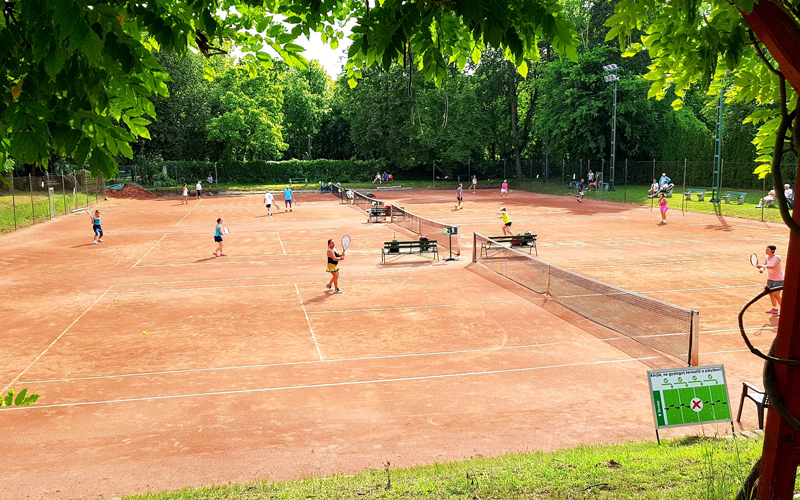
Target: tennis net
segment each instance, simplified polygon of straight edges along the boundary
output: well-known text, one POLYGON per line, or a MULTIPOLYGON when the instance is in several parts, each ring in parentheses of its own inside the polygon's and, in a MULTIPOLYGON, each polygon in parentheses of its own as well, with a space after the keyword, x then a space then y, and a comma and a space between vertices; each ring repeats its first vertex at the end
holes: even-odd
MULTIPOLYGON (((460 255, 460 232, 458 226, 439 222, 417 215, 400 207, 391 205, 391 222, 418 235, 427 237, 431 240, 436 240, 439 245, 456 256, 460 255)), ((353 204, 366 212, 371 209, 387 206, 384 201, 366 195, 352 189, 353 195, 353 204)), ((343 200, 347 199, 345 190, 334 186, 331 193, 343 200)))
POLYGON ((474 237, 473 261, 478 263, 520 285, 540 294, 546 294, 555 302, 584 317, 653 349, 682 360, 689 366, 696 366, 698 362, 698 348, 699 312, 671 304, 586 277, 576 273, 545 262, 475 232, 474 237))

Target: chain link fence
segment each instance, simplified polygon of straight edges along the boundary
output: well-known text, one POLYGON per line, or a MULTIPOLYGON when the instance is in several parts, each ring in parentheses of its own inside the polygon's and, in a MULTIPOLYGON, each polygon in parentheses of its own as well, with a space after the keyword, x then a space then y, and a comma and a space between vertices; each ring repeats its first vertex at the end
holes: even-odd
POLYGON ((102 176, 94 177, 86 171, 69 174, 52 174, 48 173, 44 176, 20 176, 11 171, 0 184, 0 232, 6 232, 54 219, 59 216, 69 214, 71 210, 91 207, 105 198, 105 183, 102 176))

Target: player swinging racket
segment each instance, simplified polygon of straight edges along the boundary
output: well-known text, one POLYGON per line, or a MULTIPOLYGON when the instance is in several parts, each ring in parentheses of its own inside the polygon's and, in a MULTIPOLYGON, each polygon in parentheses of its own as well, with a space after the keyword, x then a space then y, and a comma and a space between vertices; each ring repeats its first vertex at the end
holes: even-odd
POLYGON ((502 229, 504 235, 513 235, 510 229, 512 222, 505 207, 501 207, 498 217, 503 219, 503 225, 502 229))
POLYGON ((265 204, 268 211, 269 216, 272 217, 273 213, 272 215, 271 207, 274 202, 274 195, 267 189, 265 193, 265 204))
POLYGON ((99 210, 95 210, 94 214, 89 214, 92 219, 93 223, 94 239, 93 244, 98 244, 98 242, 103 242, 103 231, 101 225, 101 215, 99 210))
POLYGON ((222 236, 225 231, 222 225, 223 218, 216 218, 217 223, 215 229, 214 241, 217 242, 217 249, 213 253, 214 257, 223 256, 227 256, 223 251, 223 240, 222 236))
POLYGON ((459 184, 457 190, 457 198, 458 204, 454 207, 457 209, 463 209, 463 184, 459 184))
POLYGON ((331 290, 333 285, 335 295, 336 294, 342 294, 338 284, 339 274, 338 261, 344 260, 344 253, 346 249, 345 248, 340 256, 335 250, 335 243, 333 239, 328 239, 327 262, 327 272, 331 273, 331 279, 327 285, 326 283, 326 289, 331 290))

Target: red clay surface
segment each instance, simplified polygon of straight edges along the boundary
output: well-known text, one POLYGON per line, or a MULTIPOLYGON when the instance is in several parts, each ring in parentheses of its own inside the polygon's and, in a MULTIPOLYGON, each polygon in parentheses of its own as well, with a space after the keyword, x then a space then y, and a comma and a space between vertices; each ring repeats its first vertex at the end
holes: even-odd
MULTIPOLYGON (((508 207, 517 233, 529 230, 539 235, 539 258, 601 280, 700 311, 700 364, 725 364, 735 413, 742 379, 760 383, 761 362, 747 352, 736 329, 736 314, 743 303, 761 290, 766 278, 750 268, 747 257, 773 243, 784 253, 789 236, 784 226, 670 210, 668 226, 656 227, 659 215, 648 208, 517 192, 501 202, 496 191, 465 194, 465 210, 452 211, 455 192, 381 192, 382 197, 422 216, 461 225, 461 261, 432 263, 429 258, 405 257, 380 265, 381 242, 407 236, 393 224, 366 224, 366 214, 327 195, 303 195, 293 212, 267 217, 262 195, 207 198, 184 207, 177 199, 113 200, 101 204, 106 242, 93 247, 86 217, 70 216, 3 236, 0 282, 7 298, 0 306, 0 386, 33 390, 43 395, 32 408, 0 410, 5 452, 0 455, 0 498, 95 498, 195 486, 355 472, 389 463, 397 467, 530 450, 546 450, 586 444, 655 439, 645 371, 681 364, 574 315, 471 262, 471 230, 492 236, 501 232, 495 214, 501 205, 508 207), (343 295, 324 291, 326 240, 348 233, 354 242, 341 266, 343 295), (225 237, 226 258, 212 257, 214 218, 222 217, 232 233, 225 237)), ((764 314, 767 302, 757 304, 745 319, 755 346, 767 348, 775 334, 778 319, 764 314)), ((743 417, 744 428, 756 428, 755 408, 747 406, 743 417)), ((706 426, 706 434, 731 432, 728 425, 706 426)), ((692 427, 661 434, 675 436, 702 431, 692 427)))
POLYGON ((129 184, 125 184, 122 188, 118 190, 106 189, 106 196, 110 198, 123 199, 146 200, 159 198, 156 194, 141 187, 129 184))

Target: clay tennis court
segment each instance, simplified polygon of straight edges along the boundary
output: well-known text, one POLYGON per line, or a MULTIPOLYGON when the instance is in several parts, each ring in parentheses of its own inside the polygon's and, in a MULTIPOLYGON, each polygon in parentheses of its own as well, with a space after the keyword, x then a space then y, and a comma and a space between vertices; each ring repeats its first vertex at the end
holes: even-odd
MULTIPOLYGON (((177 199, 111 200, 101 205, 106 242, 91 246, 90 220, 80 213, 5 236, 0 278, 4 291, 0 387, 27 387, 43 395, 33 407, 0 410, 7 451, 0 458, 3 475, 0 498, 91 498, 262 479, 276 480, 404 466, 516 452, 655 438, 645 371, 683 364, 605 329, 471 262, 472 230, 489 236, 500 235, 499 206, 509 208, 515 234, 527 230, 539 235, 539 258, 597 279, 700 312, 700 364, 725 364, 735 413, 742 379, 760 384, 761 363, 746 351, 735 325, 740 305, 761 290, 766 279, 749 266, 748 255, 774 243, 783 255, 789 238, 783 225, 671 211, 667 227, 657 227, 657 209, 516 192, 500 203, 496 190, 465 194, 465 209, 453 211, 455 192, 382 192, 379 197, 423 216, 461 226, 461 258, 448 263, 410 255, 381 264, 382 242, 417 238, 392 224, 367 224, 364 212, 328 195, 301 194, 293 212, 267 217, 262 195, 211 197, 182 206, 177 199), (325 253, 328 237, 338 242, 345 233, 354 239, 341 266, 341 296, 326 292, 325 253), (215 217, 222 217, 231 233, 225 237, 227 257, 212 257, 215 217)), ((745 316, 755 346, 768 348, 777 328, 777 317, 764 314, 769 301, 762 301, 745 316)), ((745 407, 743 427, 756 428, 755 408, 745 407)), ((706 434, 730 432, 729 425, 705 426, 706 434)), ((671 432, 671 437, 702 431, 691 427, 671 432)))

